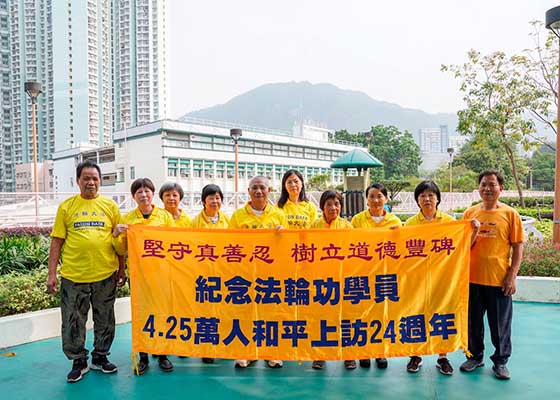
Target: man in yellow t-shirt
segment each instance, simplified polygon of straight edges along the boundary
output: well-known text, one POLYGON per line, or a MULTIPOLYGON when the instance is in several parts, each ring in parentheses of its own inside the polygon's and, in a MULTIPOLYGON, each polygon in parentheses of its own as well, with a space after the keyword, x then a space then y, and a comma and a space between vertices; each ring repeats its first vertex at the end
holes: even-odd
MULTIPOLYGON (((228 229, 279 229, 286 228, 288 224, 286 217, 279 209, 270 205, 268 201, 270 192, 271 191, 268 178, 261 176, 256 176, 250 180, 248 191, 250 199, 244 207, 240 208, 233 213, 230 219, 228 229)), ((235 368, 246 368, 255 360, 235 360, 235 368)), ((281 368, 283 364, 282 360, 268 360, 267 365, 271 368, 281 368)))
POLYGON ((482 172, 479 176, 479 194, 483 202, 466 210, 463 219, 477 219, 481 226, 471 251, 469 307, 469 350, 472 355, 459 368, 466 373, 484 365, 483 357, 484 345, 484 330, 483 319, 486 312, 495 351, 491 358, 494 364, 493 368, 494 374, 498 379, 510 379, 510 373, 506 366, 511 353, 512 296, 516 290, 515 282, 522 258, 524 233, 520 216, 516 210, 498 201, 500 195, 503 190, 503 177, 499 172, 492 170, 482 172))
POLYGON ((94 327, 94 347, 91 368, 106 373, 115 373, 118 367, 108 361, 107 357, 115 334, 114 304, 117 285, 124 284, 124 265, 124 260, 118 257, 112 245, 112 231, 119 221, 120 213, 117 204, 111 199, 98 195, 101 173, 98 165, 88 160, 78 164, 76 173, 80 194, 71 197, 62 202, 58 208, 51 236, 52 240, 49 254, 47 288, 49 292, 54 293, 58 290, 57 265, 61 262, 61 289, 62 338, 63 350, 68 359, 73 360, 73 367, 67 377, 68 382, 78 382, 88 370, 88 351, 85 347, 86 325, 88 311, 91 303, 93 313, 94 327))

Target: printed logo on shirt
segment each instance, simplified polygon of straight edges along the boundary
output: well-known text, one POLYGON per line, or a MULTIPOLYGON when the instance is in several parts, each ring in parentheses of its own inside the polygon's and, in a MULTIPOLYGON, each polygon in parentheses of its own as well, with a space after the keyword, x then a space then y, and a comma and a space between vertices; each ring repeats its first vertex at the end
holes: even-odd
POLYGON ((497 224, 494 222, 481 222, 481 226, 479 231, 478 236, 489 238, 496 238, 497 236, 497 224))
POLYGON ((105 227, 105 222, 103 221, 83 221, 81 222, 75 222, 74 225, 74 229, 94 228, 101 228, 105 227))

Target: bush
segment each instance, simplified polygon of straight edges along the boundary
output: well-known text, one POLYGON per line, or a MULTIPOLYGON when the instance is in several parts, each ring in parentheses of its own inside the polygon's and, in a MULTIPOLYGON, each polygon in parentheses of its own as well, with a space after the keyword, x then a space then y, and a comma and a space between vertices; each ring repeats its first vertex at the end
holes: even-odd
MULTIPOLYGON (((60 306, 60 297, 59 293, 52 295, 46 292, 46 284, 48 273, 48 268, 41 268, 25 273, 14 272, 0 276, 0 317, 10 315, 46 309, 60 306)), ((117 297, 126 297, 130 295, 129 286, 126 285, 117 291, 117 297)))
POLYGON ((46 237, 50 235, 52 227, 38 227, 35 226, 31 227, 26 227, 4 228, 0 228, 0 237, 7 236, 15 236, 19 237, 24 236, 44 236, 46 237))
POLYGON ((560 252, 557 251, 550 240, 536 241, 530 240, 525 244, 523 257, 518 275, 525 276, 560 277, 560 252))
POLYGON ((50 241, 48 237, 40 235, 34 236, 25 235, 21 236, 0 236, 0 275, 6 274, 12 272, 28 272, 38 268, 45 267, 48 265, 48 260, 50 241))
POLYGON ((0 316, 4 316, 56 307, 60 305, 60 295, 51 295, 46 292, 46 284, 48 272, 48 268, 42 268, 24 274, 15 272, 0 276, 0 316))

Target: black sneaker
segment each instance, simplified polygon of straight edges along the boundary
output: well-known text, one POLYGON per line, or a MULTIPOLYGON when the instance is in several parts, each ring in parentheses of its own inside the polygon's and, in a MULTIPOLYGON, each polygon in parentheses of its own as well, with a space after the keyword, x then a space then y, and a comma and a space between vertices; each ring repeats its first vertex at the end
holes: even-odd
POLYGON ((371 366, 371 360, 369 359, 361 359, 363 360, 359 360, 359 363, 360 367, 365 368, 370 368, 371 366))
POLYGON ((445 375, 452 375, 454 371, 448 359, 446 358, 439 358, 437 361, 436 367, 439 369, 440 373, 441 373, 445 375))
POLYGON ((165 372, 169 372, 173 371, 174 367, 172 363, 168 360, 167 356, 159 356, 158 361, 159 367, 165 372))
POLYGON ((83 375, 89 371, 88 363, 87 362, 87 358, 81 358, 79 359, 75 359, 73 362, 72 370, 68 373, 67 378, 67 382, 71 383, 76 382, 82 379, 83 375))
POLYGON ((355 360, 345 360, 344 362, 344 366, 347 370, 351 370, 356 369, 357 365, 355 360))
POLYGON ((377 358, 375 359, 377 367, 377 368, 382 369, 386 369, 388 366, 388 360, 385 358, 377 358))
POLYGON ((108 360, 106 355, 92 355, 92 359, 91 368, 93 370, 97 370, 102 371, 102 372, 107 374, 116 373, 117 371, 117 366, 110 362, 108 360))
POLYGON ((141 376, 139 375, 143 375, 146 372, 149 367, 149 359, 147 355, 143 355, 145 356, 140 356, 140 359, 137 364, 135 370, 136 375, 141 376))
POLYGON ((495 364, 492 368, 495 376, 497 379, 504 380, 509 380, 511 377, 510 373, 508 369, 505 364, 495 364))
POLYGON ((315 360, 317 361, 313 361, 312 366, 313 369, 320 370, 324 369, 326 365, 326 362, 321 360, 315 360))
POLYGON ((469 358, 460 366, 460 370, 464 372, 471 372, 475 370, 477 368, 483 367, 485 363, 481 360, 479 361, 473 358, 469 358))
POLYGON ((406 368, 407 368, 407 372, 414 373, 418 372, 422 363, 422 358, 417 356, 412 356, 409 361, 406 368))
POLYGON ((202 363, 207 364, 213 364, 215 360, 214 358, 202 358, 202 363))

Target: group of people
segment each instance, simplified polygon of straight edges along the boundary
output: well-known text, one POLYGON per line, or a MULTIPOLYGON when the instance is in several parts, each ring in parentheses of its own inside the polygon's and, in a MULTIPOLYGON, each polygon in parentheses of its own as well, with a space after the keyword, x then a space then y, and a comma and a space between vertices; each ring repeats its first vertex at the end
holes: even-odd
MULTIPOLYGON (((296 170, 289 170, 283 175, 280 198, 275 206, 269 202, 270 182, 265 176, 255 176, 250 180, 248 189, 249 201, 228 218, 221 210, 224 195, 216 184, 205 185, 201 194, 203 209, 192 220, 180 207, 184 192, 178 183, 163 183, 158 193, 164 208, 153 205, 156 187, 149 178, 138 178, 131 184, 131 193, 138 207, 122 216, 112 200, 98 194, 101 172, 98 165, 89 160, 77 166, 76 177, 80 193, 65 200, 59 206, 52 231, 47 288, 52 293, 58 291, 57 268, 60 263, 60 276, 63 352, 74 363, 67 377, 67 382, 77 382, 90 369, 114 374, 118 368, 107 359, 115 331, 114 305, 116 289, 126 283, 126 233, 128 226, 136 224, 217 229, 297 229, 398 228, 402 226, 400 219, 386 209, 388 198, 387 189, 380 183, 373 183, 366 189, 367 209, 355 215, 350 222, 340 216, 344 200, 339 192, 330 189, 322 193, 319 203, 321 215, 307 197, 303 176, 296 170), (85 325, 90 304, 93 312, 94 330, 94 345, 91 362, 88 366, 88 351, 85 347, 85 325)), ((495 377, 508 380, 510 376, 506 365, 511 353, 512 295, 515 291, 515 281, 521 260, 524 237, 520 216, 514 209, 498 201, 504 182, 499 171, 483 171, 479 177, 479 192, 483 202, 468 209, 464 214, 464 219, 470 219, 473 227, 470 274, 469 321, 469 356, 459 369, 468 373, 483 365, 484 337, 483 316, 487 314, 494 351, 492 358, 495 377)), ((405 222, 405 226, 446 222, 454 219, 438 209, 442 195, 435 181, 423 181, 415 189, 414 196, 420 211, 405 222)), ((451 375, 454 371, 446 355, 440 353, 436 365, 442 374, 451 375)), ((141 353, 135 370, 139 376, 149 369, 149 354, 141 353)), ((422 364, 420 354, 409 358, 406 371, 418 372, 422 364)), ((173 365, 166 355, 157 355, 160 368, 167 372, 173 371, 173 365)), ((283 360, 266 360, 268 368, 282 368, 283 360)), ((236 368, 246 368, 255 360, 235 360, 236 368)), ((313 369, 325 369, 326 360, 312 361, 313 369)), ((387 358, 376 358, 378 368, 388 368, 387 358)), ((356 360, 345 360, 345 369, 356 369, 356 360)), ((370 367, 371 360, 358 360, 361 367, 370 367)), ((202 358, 203 363, 214 363, 214 358, 202 358)))

